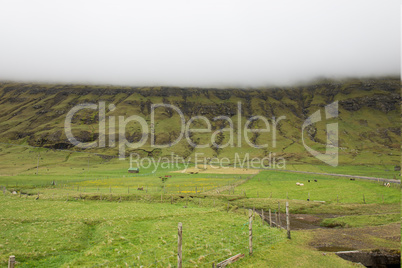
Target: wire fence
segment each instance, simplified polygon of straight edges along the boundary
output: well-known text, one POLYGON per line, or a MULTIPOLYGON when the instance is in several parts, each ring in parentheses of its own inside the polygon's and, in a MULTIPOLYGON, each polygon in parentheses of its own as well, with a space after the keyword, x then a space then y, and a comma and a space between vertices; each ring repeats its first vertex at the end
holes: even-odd
MULTIPOLYGON (((193 233, 189 230, 183 231, 183 267, 203 267, 210 266, 214 263, 216 264, 238 253, 242 253, 248 255, 249 248, 248 241, 248 229, 249 223, 248 221, 243 224, 232 225, 225 228, 213 229, 205 229, 203 233, 193 233), (208 240, 213 236, 213 241, 208 240)), ((126 266, 131 267, 176 267, 177 263, 177 236, 167 240, 164 249, 138 249, 136 253, 129 256, 119 257, 109 255, 99 256, 109 260, 90 266, 92 267, 126 266)), ((256 253, 285 240, 285 236, 284 232, 275 228, 270 228, 264 225, 257 219, 253 224, 253 252, 256 253)))

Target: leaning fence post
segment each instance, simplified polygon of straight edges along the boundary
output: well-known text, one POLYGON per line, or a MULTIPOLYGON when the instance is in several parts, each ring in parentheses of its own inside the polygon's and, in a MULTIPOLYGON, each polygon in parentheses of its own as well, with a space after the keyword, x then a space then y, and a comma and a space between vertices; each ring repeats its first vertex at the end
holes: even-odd
POLYGON ((14 268, 15 266, 15 256, 13 255, 9 257, 8 268, 14 268))
POLYGON ((253 251, 252 246, 252 219, 253 217, 252 212, 253 211, 249 210, 249 255, 252 255, 253 251))
POLYGON ((182 268, 182 225, 181 221, 178 225, 178 256, 177 254, 178 259, 178 263, 177 267, 180 268, 182 268))
POLYGON ((287 231, 287 238, 290 239, 291 239, 290 228, 290 220, 289 209, 289 205, 287 201, 286 204, 286 215, 287 231))

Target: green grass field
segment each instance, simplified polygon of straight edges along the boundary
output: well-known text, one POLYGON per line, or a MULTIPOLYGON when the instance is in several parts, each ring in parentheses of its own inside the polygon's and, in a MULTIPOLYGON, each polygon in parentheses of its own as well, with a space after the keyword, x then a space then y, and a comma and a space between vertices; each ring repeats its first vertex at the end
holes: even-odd
MULTIPOLYGON (((300 174, 281 171, 261 171, 258 175, 244 174, 197 174, 177 173, 183 166, 155 170, 151 167, 143 169, 139 174, 127 174, 128 162, 115 159, 107 160, 97 155, 21 147, 3 146, 0 156, 0 189, 6 188, 4 193, 0 192, 0 264, 5 266, 10 255, 16 255, 18 267, 176 267, 177 241, 177 226, 179 222, 183 223, 183 267, 211 267, 213 262, 217 263, 238 253, 247 255, 230 267, 351 267, 356 266, 330 253, 322 253, 310 245, 314 238, 314 232, 304 230, 292 231, 292 240, 286 239, 286 231, 268 226, 257 215, 253 223, 253 255, 248 256, 248 209, 252 208, 277 211, 279 201, 281 207, 280 212, 285 214, 285 202, 289 202, 291 214, 306 214, 320 217, 322 226, 347 229, 371 227, 384 227, 385 232, 390 224, 400 224, 400 186, 384 187, 382 183, 320 175, 300 174), (37 154, 40 153, 40 169, 36 169, 37 154), (159 177, 170 176, 164 183, 159 177), (297 187, 296 182, 305 183, 297 187)), ((376 244, 382 247, 394 249, 395 243, 384 240, 376 244)), ((367 233, 359 239, 376 242, 377 236, 367 233)), ((353 170, 352 166, 344 167, 342 172, 353 170)), ((358 175, 363 166, 357 166, 355 171, 358 175)))
MULTIPOLYGON (((53 267, 128 267, 176 267, 177 223, 183 222, 183 265, 187 267, 205 267, 239 253, 248 253, 248 218, 237 210, 226 213, 224 206, 199 206, 191 203, 184 209, 185 202, 178 202, 172 205, 140 202, 127 202, 65 201, 37 200, 6 196, 0 198, 2 205, 0 222, 2 226, 0 253, 1 263, 5 264, 9 255, 17 255, 18 267, 36 267, 40 266, 53 267)), ((292 241, 286 240, 284 231, 262 225, 261 219, 255 219, 253 226, 253 238, 254 254, 245 258, 233 267, 251 267, 268 262, 277 265, 297 265, 300 261, 306 265, 315 260, 316 264, 327 267, 348 266, 347 262, 332 256, 323 259, 322 254, 314 251, 304 252, 302 256, 284 260, 288 250, 303 252, 301 243, 307 239, 303 234, 295 233, 292 241)))
POLYGON ((319 175, 290 173, 278 171, 262 171, 249 182, 236 188, 236 190, 246 194, 247 197, 254 198, 266 198, 270 197, 280 199, 300 200, 307 201, 308 198, 311 201, 324 201, 328 203, 395 203, 400 201, 400 188, 395 185, 388 188, 381 183, 357 179, 352 181, 348 178, 338 178, 331 176, 327 176, 319 175), (303 186, 296 186, 297 182, 305 184, 303 186))

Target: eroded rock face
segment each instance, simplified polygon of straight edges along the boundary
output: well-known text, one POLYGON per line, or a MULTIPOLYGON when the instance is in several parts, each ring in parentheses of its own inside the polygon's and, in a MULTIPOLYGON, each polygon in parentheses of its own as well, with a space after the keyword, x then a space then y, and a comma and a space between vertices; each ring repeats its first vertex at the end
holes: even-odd
POLYGON ((401 100, 401 95, 392 93, 394 94, 381 95, 375 94, 377 95, 368 96, 357 98, 349 99, 340 101, 339 103, 345 110, 350 111, 356 111, 364 107, 367 107, 384 112, 394 111, 399 105, 401 100))

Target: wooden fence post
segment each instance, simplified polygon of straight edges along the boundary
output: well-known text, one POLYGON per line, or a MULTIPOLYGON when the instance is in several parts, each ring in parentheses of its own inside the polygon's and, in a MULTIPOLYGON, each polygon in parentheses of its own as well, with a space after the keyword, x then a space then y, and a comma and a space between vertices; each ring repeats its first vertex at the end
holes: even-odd
POLYGON ((15 266, 15 256, 13 255, 9 257, 8 268, 14 268, 15 266))
POLYGON ((277 224, 279 228, 281 228, 281 224, 280 211, 280 202, 278 202, 278 220, 277 224))
POLYGON ((253 219, 252 215, 252 211, 250 210, 249 210, 249 255, 252 255, 253 251, 252 244, 252 217, 253 219))
POLYGON ((177 257, 178 263, 177 267, 180 268, 182 268, 182 224, 181 221, 178 225, 178 253, 177 257))
POLYGON ((363 203, 365 204, 366 203, 365 196, 363 193, 363 203))
POLYGON ((290 228, 290 220, 289 209, 289 205, 287 201, 286 204, 286 215, 287 231, 287 238, 290 239, 291 239, 290 228))
POLYGON ((279 228, 278 221, 278 214, 276 210, 275 212, 275 216, 276 220, 275 218, 276 222, 276 227, 279 228))
POLYGON ((271 213, 271 209, 269 209, 269 224, 271 228, 272 226, 272 220, 271 213))
POLYGON ((262 224, 264 225, 265 218, 264 214, 264 210, 262 208, 262 224))

